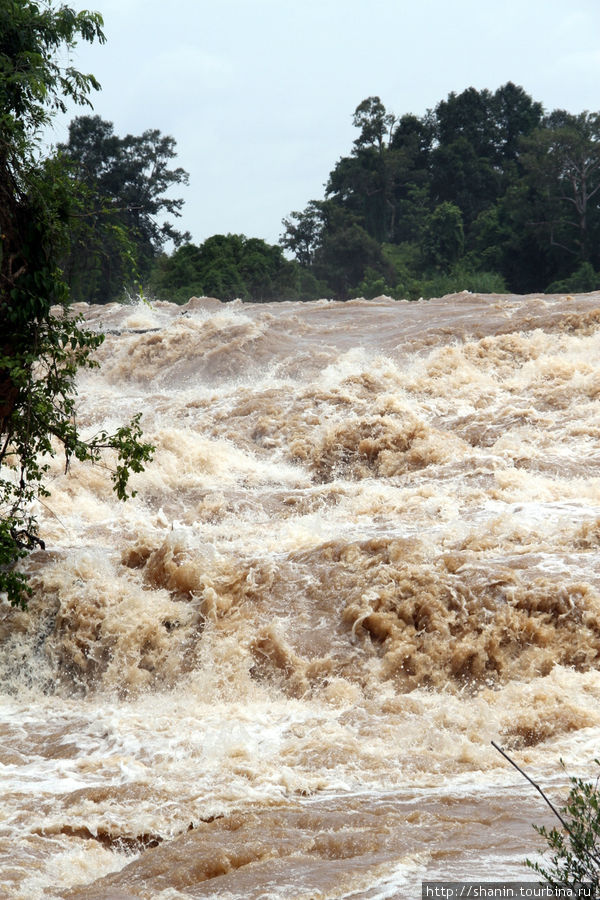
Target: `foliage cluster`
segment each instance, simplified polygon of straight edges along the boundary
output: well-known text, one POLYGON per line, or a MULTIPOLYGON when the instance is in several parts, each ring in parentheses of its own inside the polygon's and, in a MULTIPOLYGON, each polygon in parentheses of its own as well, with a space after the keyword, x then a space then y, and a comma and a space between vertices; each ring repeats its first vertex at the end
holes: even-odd
POLYGON ((148 290, 161 299, 179 303, 186 303, 191 296, 213 296, 223 300, 239 299, 257 302, 284 300, 310 299, 319 294, 320 288, 315 278, 298 264, 285 258, 282 249, 257 238, 247 238, 243 235, 230 234, 212 236, 199 246, 189 243, 181 247, 170 256, 164 255, 158 259, 148 285, 148 290))
POLYGON ((137 136, 129 134, 122 138, 114 133, 113 125, 98 116, 85 115, 74 118, 69 127, 69 141, 57 147, 58 158, 65 168, 78 201, 78 210, 70 219, 68 248, 60 262, 73 297, 92 303, 103 303, 117 298, 127 287, 147 280, 153 265, 168 241, 177 246, 190 238, 189 232, 181 233, 165 216, 180 217, 183 200, 171 197, 171 188, 188 182, 188 175, 181 167, 169 168, 176 154, 175 140, 152 128, 137 136))
MULTIPOLYGON (((600 776, 592 783, 577 777, 570 777, 571 788, 565 806, 558 809, 537 782, 532 779, 495 741, 490 741, 493 747, 535 788, 560 824, 560 828, 549 829, 544 826, 533 826, 544 839, 551 854, 549 864, 526 859, 525 864, 538 873, 558 896, 582 896, 598 898, 600 888, 600 776)), ((596 766, 600 763, 596 758, 596 766)))
POLYGON ((112 435, 102 432, 84 440, 77 427, 75 378, 79 368, 94 366, 93 354, 104 336, 90 331, 68 311, 69 291, 59 264, 69 245, 69 223, 80 208, 80 197, 59 158, 41 160, 37 151, 41 131, 57 110, 65 110, 67 99, 80 104, 89 103, 88 94, 99 86, 94 77, 75 70, 68 59, 78 39, 104 41, 101 15, 22 0, 1 0, 0 13, 0 589, 13 605, 25 603, 28 590, 26 577, 15 565, 31 550, 44 544, 38 535, 34 501, 47 494, 44 482, 49 460, 62 446, 68 467, 71 457, 96 462, 105 451, 111 451, 116 459, 113 481, 118 497, 126 498, 129 473, 140 470, 153 452, 149 444, 142 442, 139 416, 112 435), (66 64, 55 61, 66 57, 66 64))
POLYGON ((389 113, 378 96, 361 101, 352 118, 358 133, 349 154, 338 159, 325 184, 325 195, 285 218, 280 248, 240 234, 214 235, 198 247, 169 223, 158 225, 160 217, 180 215, 182 200, 171 199, 171 189, 188 181, 185 171, 169 166, 175 154, 175 142, 156 131, 119 138, 110 124, 95 116, 80 116, 71 124, 68 143, 57 148, 79 196, 79 212, 71 218, 70 246, 62 262, 73 297, 91 302, 113 300, 136 281, 159 298, 184 303, 192 294, 213 294, 223 299, 266 300, 388 295, 413 299, 468 289, 483 292, 578 291, 600 288, 600 113, 554 111, 549 114, 520 87, 510 82, 493 91, 470 88, 450 95, 422 117, 389 113), (169 256, 164 252, 169 240, 176 246, 169 256))
POLYGON ((359 132, 350 154, 341 158, 330 173, 323 200, 311 200, 303 211, 292 212, 284 222, 283 246, 335 296, 388 294, 411 299, 464 288, 481 291, 591 290, 600 287, 600 113, 572 114, 558 109, 549 114, 520 87, 510 82, 494 91, 470 89, 450 95, 422 117, 406 114, 398 118, 387 110, 378 96, 365 99, 355 110, 353 122, 359 132))
POLYGON ((535 826, 536 830, 545 840, 550 853, 550 860, 548 864, 527 860, 527 865, 538 873, 554 889, 572 889, 576 897, 578 887, 585 884, 587 896, 596 897, 600 896, 600 800, 599 781, 589 782, 577 777, 570 777, 571 788, 565 805, 558 814, 562 827, 549 829, 544 826, 535 826))

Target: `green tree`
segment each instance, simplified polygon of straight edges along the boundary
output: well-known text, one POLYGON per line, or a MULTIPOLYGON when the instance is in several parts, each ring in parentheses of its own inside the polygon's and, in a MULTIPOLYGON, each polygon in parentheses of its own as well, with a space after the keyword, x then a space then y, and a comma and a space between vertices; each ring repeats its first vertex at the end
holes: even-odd
POLYGON ((458 261, 463 254, 464 248, 464 235, 462 215, 461 211, 454 203, 444 202, 439 205, 432 214, 426 227, 423 242, 423 250, 426 263, 439 269, 448 268, 458 261))
POLYGON ((435 206, 444 201, 452 202, 462 210, 465 233, 465 246, 468 251, 473 249, 472 236, 478 216, 497 205, 510 185, 517 180, 522 170, 521 161, 522 140, 541 123, 543 107, 531 99, 522 88, 508 82, 493 93, 487 90, 477 91, 473 86, 458 94, 452 93, 436 106, 434 118, 436 144, 431 155, 431 197, 435 206))
POLYGON ((600 113, 571 114, 559 110, 545 116, 542 106, 511 81, 494 91, 470 89, 450 95, 422 117, 406 114, 397 119, 375 95, 359 103, 352 120, 359 131, 349 154, 338 159, 326 184, 325 199, 311 201, 303 213, 294 213, 284 223, 283 246, 292 251, 305 269, 327 283, 336 296, 380 279, 411 295, 448 275, 452 282, 506 284, 509 290, 524 292, 540 290, 553 283, 596 283, 582 263, 590 263, 592 273, 600 271, 600 113), (389 261, 399 256, 386 250, 381 259, 378 249, 400 246, 402 261, 390 274, 389 261))
POLYGON ((420 241, 425 223, 431 211, 430 189, 431 179, 431 154, 434 137, 434 125, 431 115, 427 115, 421 119, 411 114, 402 116, 396 125, 390 147, 394 171, 393 202, 393 219, 390 229, 390 240, 396 243, 420 241))
POLYGON ((325 230, 322 242, 315 259, 313 269, 316 277, 326 283, 335 297, 343 299, 358 289, 359 284, 365 276, 368 268, 388 279, 389 267, 383 254, 381 245, 352 217, 347 214, 337 215, 333 217, 338 220, 335 225, 325 230))
POLYGON ((370 97, 358 105, 353 116, 353 123, 360 131, 351 155, 340 159, 330 174, 326 189, 326 197, 336 203, 355 216, 359 225, 379 243, 393 239, 397 218, 398 184, 405 179, 406 160, 404 155, 392 148, 391 144, 396 117, 387 112, 379 97, 370 97))
POLYGON ((536 102, 520 87, 509 81, 492 93, 487 90, 478 91, 471 86, 460 94, 450 93, 446 100, 440 102, 435 109, 435 128, 438 145, 447 147, 462 139, 470 146, 476 159, 489 161, 497 172, 504 172, 509 164, 519 158, 521 138, 534 130, 542 121, 543 109, 541 104, 536 102))
POLYGON ((68 310, 68 290, 58 264, 68 239, 68 225, 73 206, 72 185, 59 159, 41 160, 37 151, 41 132, 57 110, 65 111, 67 100, 89 104, 89 93, 100 86, 92 75, 83 74, 70 65, 70 54, 78 39, 104 42, 101 15, 22 0, 2 0, 0 7, 0 511, 0 589, 13 604, 26 603, 27 579, 15 566, 34 547, 43 545, 31 507, 34 498, 45 495, 44 476, 57 442, 64 447, 67 465, 72 457, 97 461, 106 449, 117 456, 112 481, 119 497, 126 498, 130 471, 140 471, 153 449, 141 441, 139 416, 111 436, 103 432, 87 442, 81 437, 75 420, 75 380, 79 367, 94 365, 92 354, 104 337, 90 332, 68 310))
MULTIPOLYGON (((533 827, 546 841, 551 854, 549 862, 540 863, 527 859, 525 864, 542 876, 546 885, 558 896, 585 896, 598 898, 600 886, 600 776, 593 782, 585 781, 581 778, 571 776, 569 780, 571 785, 566 804, 558 808, 539 785, 495 742, 491 741, 493 747, 527 780, 540 795, 558 821, 561 828, 533 827)), ((595 765, 600 765, 596 758, 595 765)))
POLYGON ((520 157, 523 137, 527 136, 540 125, 543 115, 543 109, 542 104, 532 99, 522 87, 516 85, 512 82, 508 82, 496 90, 491 100, 491 113, 494 119, 496 132, 495 141, 498 160, 502 166, 504 172, 510 172, 510 163, 517 163, 520 157))
POLYGON ((550 856, 549 863, 543 864, 526 860, 528 866, 542 876, 546 884, 556 890, 559 896, 569 889, 577 897, 577 890, 585 883, 587 896, 598 897, 600 888, 600 802, 599 781, 589 782, 577 777, 570 777, 571 788, 565 805, 559 811, 548 801, 544 793, 540 791, 553 810, 561 825, 550 830, 544 826, 534 826, 536 830, 546 841, 550 856))
POLYGON ((457 206, 461 211, 466 228, 470 229, 472 224, 481 212, 496 202, 501 193, 500 175, 490 159, 477 156, 476 150, 466 137, 461 136, 449 144, 440 144, 432 153, 431 197, 435 206, 447 201, 457 206))
POLYGON ((70 123, 68 143, 57 148, 70 163, 72 175, 85 192, 85 213, 73 218, 70 249, 63 265, 69 285, 78 299, 102 303, 116 298, 135 273, 139 280, 147 279, 154 261, 169 240, 177 246, 190 238, 189 233, 181 233, 166 216, 180 217, 183 200, 171 197, 169 193, 174 186, 188 183, 188 175, 181 167, 171 168, 170 163, 176 156, 174 139, 153 128, 138 136, 130 135, 121 138, 114 134, 113 125, 97 116, 79 116, 70 123))
MULTIPOLYGON (((492 251, 500 258, 501 271, 511 290, 522 293, 541 290, 551 281, 566 274, 572 264, 570 256, 562 249, 551 245, 544 226, 548 199, 546 191, 539 185, 527 179, 521 178, 511 183, 497 205, 498 243, 492 251)), ((494 241, 493 230, 484 229, 479 237, 494 241)))
POLYGON ((525 144, 525 151, 522 156, 526 183, 537 190, 543 201, 536 205, 534 225, 545 233, 551 246, 563 251, 580 263, 589 260, 597 265, 599 261, 597 245, 600 234, 600 213, 598 203, 600 188, 600 114, 584 112, 576 116, 557 109, 545 119, 542 127, 534 132, 525 144))
POLYGON ((595 291, 600 289, 600 273, 595 271, 591 263, 587 261, 582 263, 571 275, 564 279, 556 281, 548 285, 545 290, 546 293, 583 293, 595 291))
POLYGON ((302 276, 302 270, 297 263, 286 260, 280 247, 271 245, 261 239, 247 237, 243 235, 212 235, 199 247, 192 244, 187 244, 179 248, 169 257, 161 258, 151 280, 152 291, 160 298, 184 303, 193 295, 210 295, 226 301, 238 298, 249 301, 260 302, 290 299, 303 299, 306 288, 314 298, 315 294, 302 276))
POLYGON ((386 145, 386 136, 391 136, 392 130, 396 120, 394 115, 388 112, 378 96, 373 96, 364 100, 357 106, 353 115, 353 125, 361 130, 353 145, 358 149, 372 147, 382 156, 386 145))
POLYGON ((495 119, 492 113, 492 94, 487 90, 478 91, 471 86, 459 94, 451 92, 445 100, 439 102, 435 110, 437 139, 440 145, 447 146, 462 138, 472 147, 476 157, 490 159, 496 156, 496 138, 497 134, 495 119))
POLYGON ((288 219, 282 219, 285 230, 280 239, 281 246, 293 253, 297 261, 304 267, 308 267, 313 263, 316 252, 321 243, 321 239, 325 224, 324 203, 319 201, 310 201, 304 211, 293 211, 288 219))

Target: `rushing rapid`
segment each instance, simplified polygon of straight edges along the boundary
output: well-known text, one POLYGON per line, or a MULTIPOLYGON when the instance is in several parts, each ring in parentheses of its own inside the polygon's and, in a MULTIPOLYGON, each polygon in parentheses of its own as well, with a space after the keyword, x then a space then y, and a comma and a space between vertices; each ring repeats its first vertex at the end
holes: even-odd
POLYGON ((249 304, 194 298, 184 307, 163 303, 77 307, 91 327, 107 334, 95 369, 80 376, 78 420, 85 434, 115 428, 141 410, 145 437, 156 446, 154 462, 132 480, 137 495, 123 506, 111 494, 110 466, 52 463, 49 498, 36 510, 47 547, 27 560, 35 593, 26 613, 0 605, 0 772, 3 800, 0 822, 0 895, 25 900, 112 900, 418 898, 423 880, 533 880, 523 861, 543 848, 531 825, 550 822, 544 802, 489 744, 499 742, 558 801, 564 798, 568 774, 593 775, 600 727, 600 293, 574 296, 484 296, 465 293, 418 303, 374 301, 249 304))

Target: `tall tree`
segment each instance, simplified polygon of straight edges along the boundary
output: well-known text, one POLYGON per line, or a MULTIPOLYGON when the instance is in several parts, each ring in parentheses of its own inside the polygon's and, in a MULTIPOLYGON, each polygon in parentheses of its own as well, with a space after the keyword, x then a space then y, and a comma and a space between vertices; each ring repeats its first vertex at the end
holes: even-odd
POLYGON ((487 90, 478 91, 471 86, 459 94, 451 92, 445 100, 439 102, 435 109, 437 138, 440 146, 448 146, 462 139, 472 148, 475 157, 493 160, 497 151, 497 131, 495 118, 492 112, 492 94, 487 90))
POLYGON ((496 145, 498 154, 505 172, 508 163, 517 161, 520 156, 522 140, 541 124, 543 116, 543 108, 542 104, 532 99, 523 88, 509 81, 495 91, 491 101, 491 113, 495 121, 496 133, 496 145))
POLYGON ((544 198, 543 209, 539 203, 535 225, 545 231, 551 246, 559 248, 573 257, 577 264, 593 259, 597 266, 600 262, 597 246, 600 233, 600 114, 585 112, 575 115, 557 109, 544 120, 543 127, 534 132, 526 143, 523 159, 527 183, 537 188, 544 198))
POLYGON ((309 267, 314 261, 316 253, 320 245, 322 235, 326 221, 325 211, 326 203, 319 201, 310 201, 304 211, 292 211, 289 218, 284 218, 282 222, 285 230, 280 239, 282 246, 293 253, 297 261, 304 267, 309 267))
POLYGON ((435 128, 437 145, 432 155, 432 196, 436 203, 447 201, 455 203, 462 211, 467 235, 479 214, 496 203, 516 175, 515 166, 519 159, 521 140, 540 124, 543 110, 540 104, 533 101, 522 88, 508 82, 493 93, 471 87, 459 94, 453 92, 435 108, 435 128))
POLYGON ((363 263, 372 270, 369 278, 393 284, 377 260, 376 245, 395 271, 398 285, 413 285, 443 275, 445 271, 497 274, 513 291, 543 290, 550 282, 563 282, 589 262, 593 276, 585 268, 587 282, 592 283, 600 266, 600 113, 573 115, 559 110, 545 117, 543 107, 510 80, 493 92, 471 87, 460 93, 452 93, 421 118, 408 114, 396 119, 377 96, 366 98, 356 109, 352 120, 359 131, 349 154, 338 159, 326 184, 326 199, 312 201, 305 210, 284 221, 283 245, 294 252, 300 263, 333 286, 336 293, 356 284, 352 280, 363 263))
POLYGON ((450 143, 440 143, 432 152, 432 170, 430 188, 431 197, 434 205, 444 202, 455 204, 461 211, 467 232, 481 212, 495 203, 501 193, 501 180, 499 171, 495 168, 491 159, 477 154, 476 149, 466 136, 459 136, 450 143))
POLYGON ((368 234, 380 242, 392 239, 396 222, 396 190, 400 157, 390 149, 396 117, 388 111, 377 96, 367 98, 356 107, 353 117, 353 123, 361 132, 353 143, 352 155, 340 159, 330 174, 326 187, 326 196, 353 214, 368 234))
POLYGON ((357 218, 342 207, 330 201, 324 207, 324 225, 319 246, 315 254, 313 271, 317 279, 327 284, 334 296, 338 298, 346 298, 358 285, 364 277, 367 269, 387 274, 389 266, 384 257, 380 243, 368 233, 357 218))
POLYGON ((394 115, 388 112, 378 96, 371 96, 362 101, 356 108, 353 117, 353 125, 361 130, 353 145, 358 150, 371 147, 376 149, 381 156, 387 144, 391 138, 393 129, 396 119, 394 115))
POLYGON ((461 211, 457 206, 449 202, 444 202, 435 209, 425 228, 423 240, 423 251, 426 264, 431 265, 441 270, 448 269, 461 258, 464 250, 464 231, 461 211))
POLYGON ((27 591, 26 577, 14 567, 33 548, 42 544, 31 505, 36 497, 47 493, 43 483, 49 457, 56 453, 53 437, 64 447, 66 458, 97 459, 105 447, 115 449, 118 461, 113 477, 118 496, 125 498, 130 470, 139 471, 153 448, 140 442, 139 417, 110 436, 103 432, 88 442, 82 439, 75 420, 75 378, 79 367, 93 365, 92 354, 104 337, 87 331, 68 311, 68 290, 57 262, 65 245, 72 202, 72 187, 58 159, 41 161, 37 152, 41 131, 57 110, 66 110, 66 100, 89 104, 89 93, 100 86, 94 77, 77 71, 70 63, 70 54, 78 39, 104 41, 101 15, 22 0, 2 0, 0 7, 0 521, 0 589, 13 604, 25 602, 27 591), (58 315, 51 308, 56 305, 63 307, 58 315))
POLYGON ((174 186, 188 183, 188 174, 180 167, 170 169, 170 162, 176 157, 175 140, 155 129, 149 130, 138 136, 126 135, 123 139, 115 135, 112 123, 103 120, 98 116, 80 116, 70 123, 69 142, 57 148, 72 165, 73 176, 87 189, 87 214, 74 221, 70 253, 65 261, 65 270, 71 287, 78 290, 79 298, 94 302, 104 302, 115 298, 121 291, 133 268, 141 280, 147 278, 154 260, 160 253, 166 242, 171 241, 177 246, 190 238, 190 234, 180 232, 166 216, 180 217, 184 199, 174 199, 169 193, 174 186))

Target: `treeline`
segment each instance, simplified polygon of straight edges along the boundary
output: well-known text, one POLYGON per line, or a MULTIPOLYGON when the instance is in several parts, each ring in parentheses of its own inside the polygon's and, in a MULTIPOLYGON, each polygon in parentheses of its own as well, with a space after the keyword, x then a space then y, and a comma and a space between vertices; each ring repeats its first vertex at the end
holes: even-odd
POLYGON ((352 120, 358 133, 349 154, 339 159, 326 182, 324 196, 284 219, 280 247, 237 234, 215 235, 198 246, 171 224, 156 224, 167 214, 179 216, 183 201, 171 199, 171 188, 188 180, 182 168, 168 168, 175 155, 175 142, 155 131, 119 139, 100 117, 82 116, 72 123, 67 144, 58 149, 80 187, 81 206, 64 266, 74 299, 102 302, 117 298, 125 288, 142 285, 147 294, 182 303, 195 294, 258 301, 374 296, 383 293, 411 299, 466 289, 485 292, 582 291, 600 289, 600 113, 555 111, 548 113, 520 87, 509 82, 493 92, 471 88, 450 95, 422 117, 407 113, 397 118, 376 96, 365 99, 356 109, 352 120), (176 249, 164 253, 169 240, 176 249))
POLYGON ((186 303, 191 296, 211 296, 226 300, 239 299, 257 302, 316 299, 327 295, 326 285, 320 285, 311 273, 296 262, 286 259, 281 247, 267 244, 264 240, 235 234, 222 235, 218 234, 210 237, 199 246, 189 243, 181 247, 170 256, 163 254, 157 260, 147 287, 149 293, 159 298, 179 303, 186 303))
POLYGON ((600 286, 600 115, 586 112, 576 115, 558 109, 549 114, 522 89, 510 82, 493 92, 469 88, 460 94, 452 93, 423 117, 407 114, 398 118, 375 96, 359 104, 352 120, 359 132, 349 156, 341 157, 330 174, 323 199, 311 201, 303 212, 293 212, 286 221, 282 243, 306 270, 327 284, 334 295, 389 293, 398 297, 430 296, 453 290, 507 290, 523 293, 534 291, 591 290, 600 286))
POLYGON ((171 167, 176 155, 174 139, 151 129, 140 135, 116 136, 112 124, 95 115, 83 115, 71 121, 67 143, 58 145, 55 155, 46 162, 48 180, 65 177, 69 184, 69 238, 60 263, 73 300, 101 304, 142 293, 184 304, 193 294, 211 295, 228 300, 238 297, 259 302, 282 299, 310 299, 320 295, 316 279, 295 261, 286 259, 282 247, 240 235, 214 235, 199 247, 190 243, 190 233, 178 230, 172 220, 180 217, 183 200, 172 198, 173 189, 188 182, 188 175, 181 167, 171 167), (169 256, 164 249, 168 243, 176 248, 169 256))

